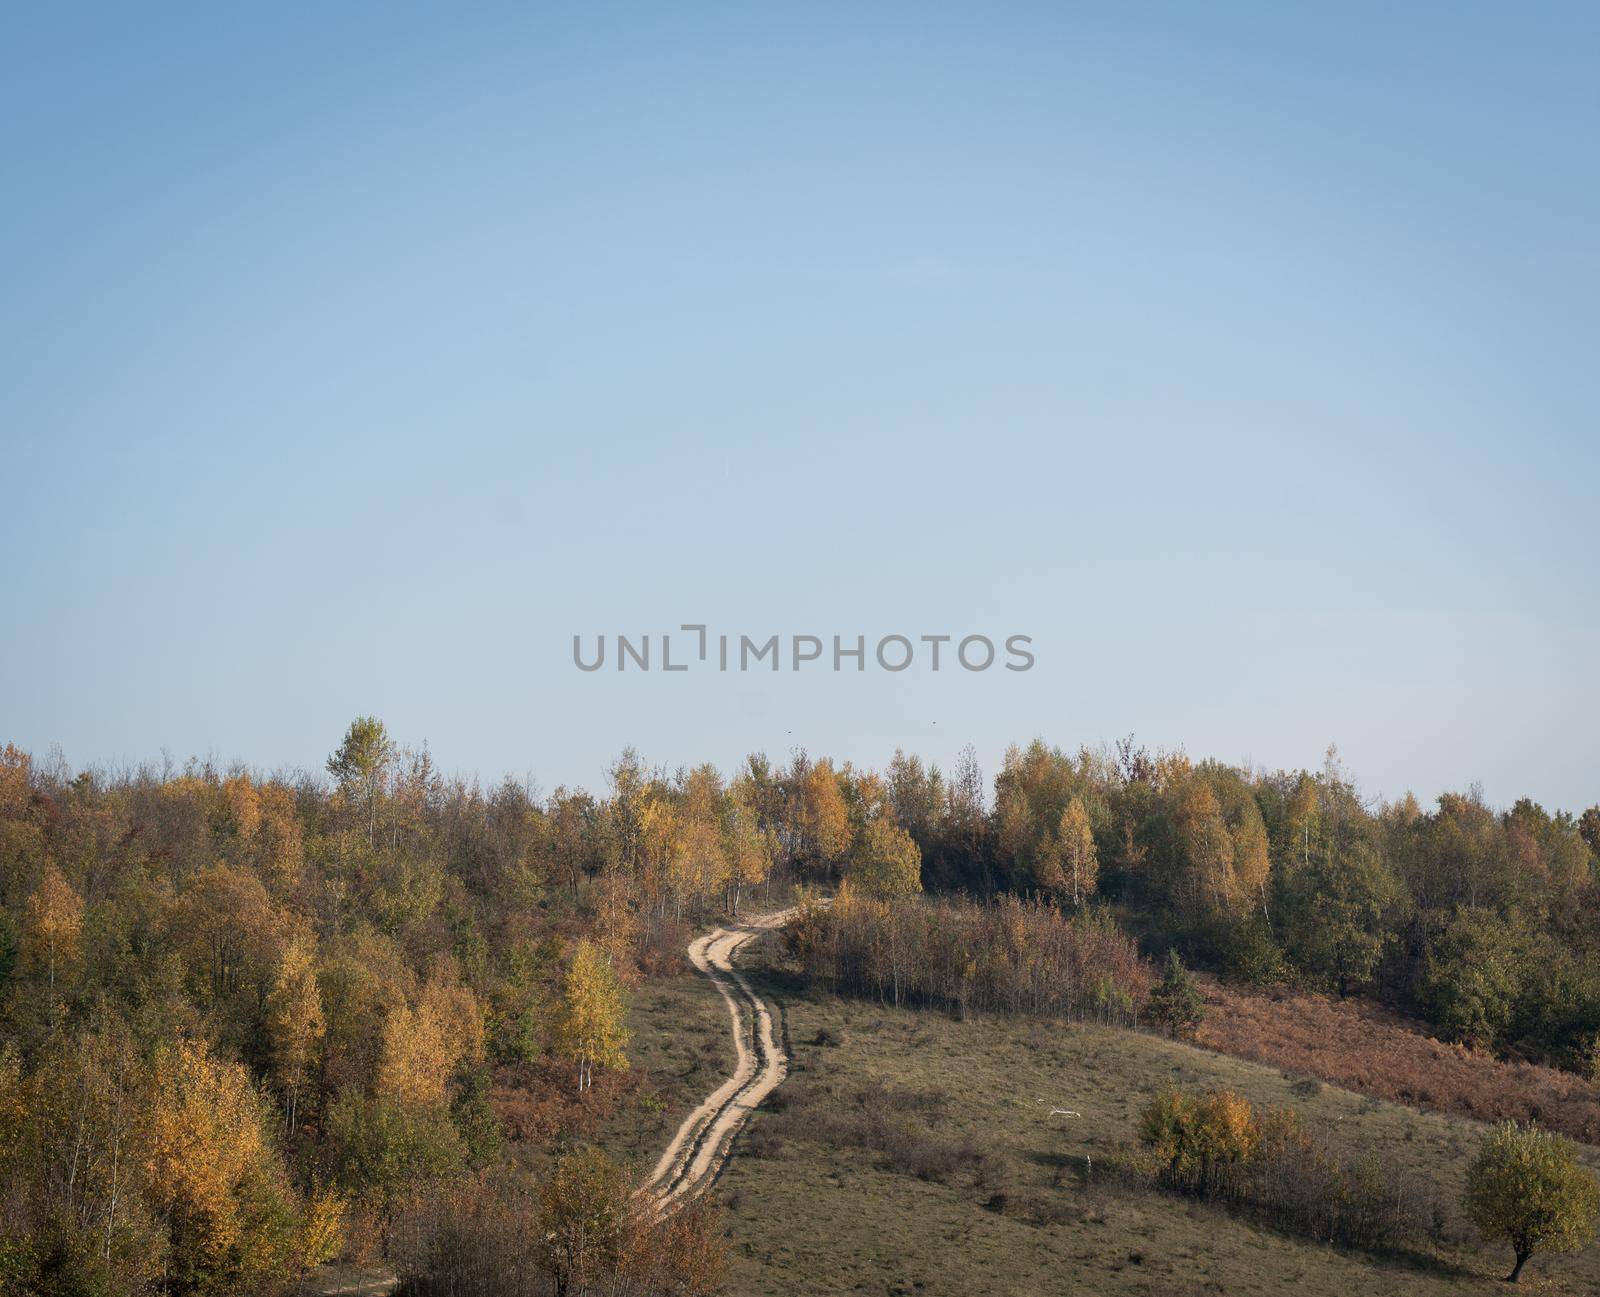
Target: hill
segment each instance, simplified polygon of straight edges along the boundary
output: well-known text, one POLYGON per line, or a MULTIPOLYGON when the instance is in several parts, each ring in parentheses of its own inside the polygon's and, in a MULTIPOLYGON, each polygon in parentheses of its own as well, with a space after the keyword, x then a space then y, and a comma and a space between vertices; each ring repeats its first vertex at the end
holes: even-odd
MULTIPOLYGON (((900 1010, 814 994, 770 966, 757 984, 781 1004, 794 1061, 789 1081, 752 1123, 718 1188, 730 1215, 736 1292, 747 1294, 870 1292, 924 1294, 1298 1292, 1302 1297, 1396 1290, 1428 1294, 1478 1291, 1505 1272, 1508 1258, 1478 1242, 1456 1212, 1459 1185, 1484 1128, 1468 1118, 1415 1110, 1255 1063, 1131 1031, 1099 1026, 980 1017, 960 1023, 939 1012, 900 1010), (1256 1103, 1293 1106, 1322 1135, 1346 1149, 1378 1149, 1385 1161, 1433 1184, 1445 1206, 1444 1243, 1419 1256, 1384 1258, 1312 1244, 1190 1200, 1126 1183, 1107 1172, 1109 1156, 1133 1138, 1138 1110, 1159 1087, 1171 1084, 1232 1087, 1256 1103), (1051 1106, 1077 1110, 1079 1118, 1048 1116, 1051 1106)), ((1551 1293, 1591 1293, 1600 1279, 1600 1254, 1592 1249, 1573 1258, 1542 1258, 1527 1276, 1551 1293)), ((1600 1168, 1600 1152, 1584 1151, 1589 1164, 1600 1168)))

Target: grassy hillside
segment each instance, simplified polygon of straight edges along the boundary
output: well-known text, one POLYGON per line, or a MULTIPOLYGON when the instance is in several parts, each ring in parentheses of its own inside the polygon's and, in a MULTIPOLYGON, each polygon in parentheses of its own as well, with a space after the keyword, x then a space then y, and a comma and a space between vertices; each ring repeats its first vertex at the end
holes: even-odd
MULTIPOLYGON (((981 1018, 959 1023, 939 1013, 894 1010, 809 994, 781 974, 766 972, 762 984, 783 1005, 795 1068, 772 1108, 757 1115, 718 1189, 730 1212, 737 1293, 749 1294, 838 1293, 992 1294, 1087 1292, 1348 1294, 1384 1290, 1429 1293, 1487 1291, 1509 1265, 1509 1255, 1482 1248, 1456 1214, 1458 1187, 1484 1127, 1468 1120, 1410 1109, 1193 1047, 1112 1028, 981 1018), (1133 1137, 1137 1111, 1153 1092, 1165 1084, 1233 1087, 1258 1103, 1289 1105, 1347 1149, 1377 1148, 1388 1162, 1428 1177, 1448 1206, 1446 1248, 1424 1256, 1383 1261, 1301 1241, 1184 1199, 1122 1184, 1087 1167, 1133 1137), (1049 1106, 1077 1109, 1082 1118, 1049 1117, 1049 1106)), ((1523 1282, 1548 1293, 1590 1293, 1600 1284, 1600 1248, 1571 1258, 1535 1258, 1523 1282)))

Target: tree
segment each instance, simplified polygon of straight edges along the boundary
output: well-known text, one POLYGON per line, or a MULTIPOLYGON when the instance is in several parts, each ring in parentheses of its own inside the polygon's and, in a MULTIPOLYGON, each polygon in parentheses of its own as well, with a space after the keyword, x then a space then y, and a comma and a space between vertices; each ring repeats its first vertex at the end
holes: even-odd
POLYGON ((629 1037, 624 1022, 625 1008, 616 975, 604 951, 590 940, 579 940, 566 977, 562 1009, 556 1035, 563 1053, 578 1064, 578 1089, 581 1093, 591 1088, 594 1065, 622 1070, 628 1066, 624 1048, 629 1037))
POLYGON ((746 887, 753 889, 760 886, 768 879, 772 863, 773 849, 770 835, 761 830, 756 812, 743 798, 742 790, 736 786, 724 822, 724 850, 728 865, 730 908, 736 917, 739 913, 742 889, 746 887))
POLYGON ((801 855, 822 873, 826 874, 849 849, 851 836, 849 813, 839 787, 839 778, 829 761, 823 760, 809 767, 802 778, 798 805, 794 816, 801 855))
POLYGON ((614 1273, 627 1258, 634 1239, 640 1232, 639 1207, 621 1170, 597 1149, 583 1149, 560 1157, 550 1178, 541 1186, 538 1197, 538 1226, 534 1238, 540 1261, 550 1275, 556 1297, 590 1291, 592 1283, 608 1273, 614 1273))
POLYGON ((1080 797, 1073 797, 1060 818, 1057 835, 1061 873, 1075 908, 1081 905, 1096 888, 1099 867, 1095 843, 1088 814, 1080 797))
POLYGON ((29 898, 23 926, 21 951, 25 962, 46 968, 49 991, 54 997, 59 971, 77 959, 83 923, 83 905, 79 896, 53 861, 48 861, 38 886, 29 898))
POLYGON ((1394 897, 1395 885, 1384 861, 1368 843, 1358 840, 1341 852, 1312 853, 1310 865, 1299 865, 1290 871, 1284 885, 1283 926, 1285 948, 1295 965, 1314 979, 1337 990, 1341 998, 1369 981, 1392 935, 1384 925, 1385 912, 1394 897))
POLYGON ((1169 950, 1163 978, 1151 991, 1148 1010, 1153 1021, 1174 1038, 1193 1038, 1205 1016, 1204 998, 1192 975, 1185 967, 1176 950, 1169 950))
POLYGON ((483 1027, 478 1003, 469 988, 435 978, 424 987, 414 1009, 402 1003, 393 1007, 386 1018, 383 1035, 383 1051, 376 1078, 377 1093, 405 1105, 423 1106, 444 1104, 447 1082, 462 1064, 477 1064, 483 1057, 483 1027))
POLYGON ((1584 810, 1578 821, 1578 830, 1582 839, 1596 858, 1600 858, 1600 804, 1584 810))
POLYGON ((886 818, 879 817, 870 822, 857 849, 856 859, 849 873, 849 882, 865 895, 882 898, 918 895, 921 891, 920 851, 909 835, 886 818))
POLYGON ((1468 1173, 1463 1207, 1485 1239, 1503 1238, 1512 1245, 1515 1261, 1507 1280, 1516 1283, 1527 1260, 1537 1250, 1562 1252, 1578 1250, 1593 1232, 1600 1205, 1600 1184, 1578 1163, 1571 1143, 1550 1133, 1506 1121, 1490 1131, 1468 1173))
POLYGON ((265 1025, 271 1057, 273 1076, 284 1095, 285 1129, 292 1136, 297 1126, 299 1101, 317 1045, 325 1033, 325 1018, 315 970, 312 943, 307 937, 297 936, 289 941, 281 958, 267 1000, 265 1025))
POLYGON ((368 812, 368 844, 372 843, 375 833, 376 805, 394 756, 394 746, 382 722, 375 717, 365 716, 352 721, 340 746, 328 759, 325 767, 350 799, 365 801, 368 812))
POLYGON ((1425 956, 1421 995, 1432 1019, 1449 1039, 1486 1049, 1500 1042, 1511 1021, 1522 985, 1521 954, 1524 943, 1519 932, 1510 924, 1485 910, 1460 907, 1425 956))
POLYGON ((152 1102, 145 1133, 143 1172, 171 1236, 170 1286, 180 1291, 210 1288, 217 1292, 241 1291, 260 1278, 280 1271, 293 1260, 295 1223, 289 1190, 267 1134, 265 1108, 241 1064, 217 1060, 195 1043, 164 1047, 155 1059, 152 1102))

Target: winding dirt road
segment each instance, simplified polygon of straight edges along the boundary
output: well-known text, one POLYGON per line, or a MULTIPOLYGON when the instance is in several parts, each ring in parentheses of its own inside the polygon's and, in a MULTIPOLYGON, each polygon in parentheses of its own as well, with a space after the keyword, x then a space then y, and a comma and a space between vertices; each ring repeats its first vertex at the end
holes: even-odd
POLYGON ((729 1009, 738 1060, 734 1072, 694 1110, 682 1124, 655 1167, 646 1188, 655 1195, 658 1210, 663 1212, 709 1187, 726 1159, 731 1141, 759 1105, 785 1078, 789 1062, 775 1029, 775 1014, 732 963, 739 949, 759 935, 786 922, 796 912, 791 908, 718 929, 698 938, 688 949, 691 962, 717 986, 729 1009))

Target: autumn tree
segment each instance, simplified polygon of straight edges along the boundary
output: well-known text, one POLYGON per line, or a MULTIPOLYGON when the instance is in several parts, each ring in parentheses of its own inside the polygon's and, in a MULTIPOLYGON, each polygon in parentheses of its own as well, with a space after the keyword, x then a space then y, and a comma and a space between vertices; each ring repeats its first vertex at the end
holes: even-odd
POLYGON ((558 1297, 591 1291, 591 1285, 620 1269, 642 1224, 638 1217, 640 1209, 621 1170, 599 1150, 583 1149, 562 1156, 538 1192, 538 1226, 533 1241, 558 1297))
POLYGON ((83 926, 83 903, 54 861, 47 861, 40 882, 28 899, 22 930, 21 952, 25 964, 44 970, 51 998, 55 995, 58 978, 62 970, 77 961, 83 926))
POLYGON ((297 1244, 292 1198, 268 1135, 266 1108, 242 1066, 211 1057, 198 1043, 184 1042, 162 1048, 153 1065, 152 1104, 144 1134, 143 1171, 170 1235, 169 1281, 175 1288, 237 1291, 268 1275, 283 1272, 292 1262, 297 1244))
POLYGON ((1074 908, 1079 906, 1095 891, 1099 870, 1098 857, 1088 814, 1081 798, 1074 797, 1060 817, 1056 837, 1059 848, 1060 869, 1066 893, 1070 895, 1074 908))
POLYGON ((603 950, 591 941, 579 940, 565 979, 563 1003, 556 1033, 562 1053, 578 1065, 578 1089, 581 1094, 590 1088, 595 1065, 625 1070, 628 1062, 623 1049, 629 1037, 624 1023, 625 1007, 615 973, 603 950))
POLYGON ((286 1132, 292 1136, 297 1128, 300 1102, 311 1068, 315 1051, 325 1032, 326 1026, 314 962, 314 951, 310 938, 299 933, 284 947, 266 1003, 265 1028, 271 1056, 272 1075, 283 1096, 286 1132))
POLYGON ((730 911, 738 916, 743 889, 759 887, 769 879, 773 861, 773 844, 770 835, 760 828, 757 813, 741 791, 736 786, 723 820, 723 852, 726 860, 730 911))
POLYGON ((1464 1203, 1468 1216, 1486 1239, 1505 1239, 1513 1249, 1514 1265, 1507 1279, 1516 1283, 1527 1260, 1538 1250, 1558 1252, 1576 1251, 1591 1238, 1600 1208, 1600 1188, 1593 1175, 1580 1164, 1570 1143, 1551 1133, 1509 1122, 1498 1125, 1488 1134, 1468 1172, 1464 1203))
POLYGON ((810 765, 800 779, 794 821, 799 856, 820 873, 829 874, 845 855, 850 846, 851 834, 848 809, 840 790, 838 777, 830 761, 822 760, 810 765))
POLYGON ((920 850, 909 835, 885 816, 870 821, 856 848, 848 879, 852 887, 869 897, 886 898, 916 895, 922 891, 920 850))
POLYGON ((406 1104, 443 1104, 449 1079, 462 1064, 481 1062, 483 1051, 483 1027, 476 999, 469 989, 444 979, 430 979, 423 989, 414 1008, 403 1003, 395 1006, 389 1013, 384 1026, 382 1055, 375 1082, 376 1093, 406 1104))

